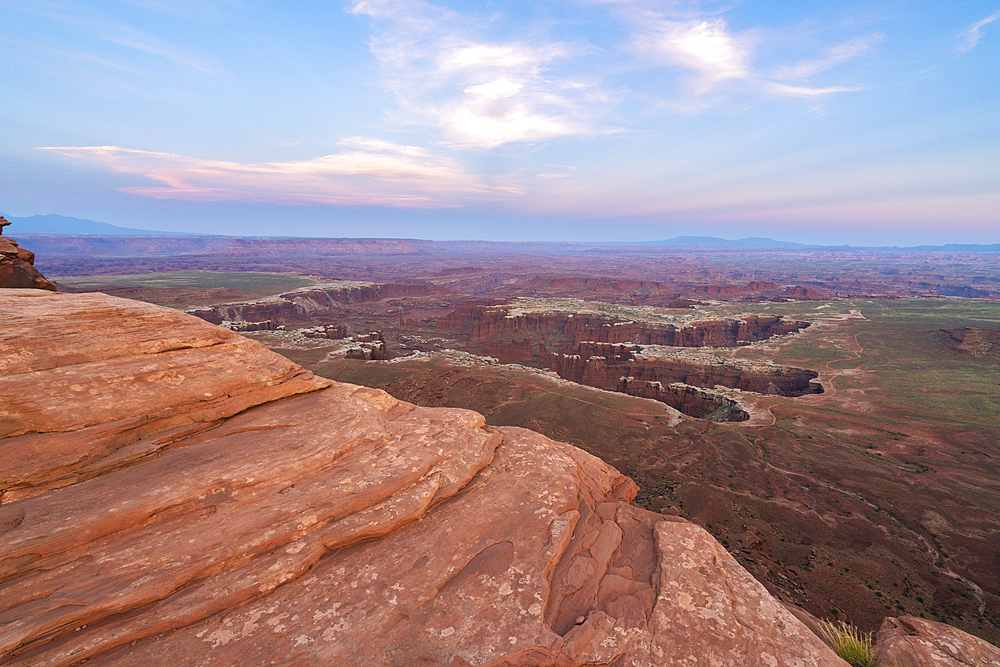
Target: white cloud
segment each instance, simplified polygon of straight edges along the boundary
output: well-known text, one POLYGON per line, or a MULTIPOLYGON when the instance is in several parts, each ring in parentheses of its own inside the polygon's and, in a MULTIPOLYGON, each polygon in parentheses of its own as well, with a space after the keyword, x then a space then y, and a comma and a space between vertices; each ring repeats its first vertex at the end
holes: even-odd
POLYGON ((506 199, 520 194, 519 187, 503 179, 492 181, 470 174, 456 161, 435 155, 420 147, 400 145, 370 138, 353 138, 343 141, 344 151, 307 160, 252 163, 240 163, 110 146, 72 147, 45 147, 41 149, 105 166, 120 173, 144 177, 155 184, 122 188, 126 192, 158 199, 177 199, 197 201, 242 201, 296 204, 372 205, 435 208, 457 206, 466 201, 506 199))
POLYGON ((967 52, 976 46, 982 38, 982 28, 991 23, 1000 19, 1000 12, 997 12, 973 24, 962 33, 962 41, 956 49, 957 53, 963 53, 967 52))
POLYGON ((646 29, 635 36, 632 48, 641 55, 660 65, 681 65, 697 72, 707 86, 726 79, 745 78, 748 74, 749 51, 728 31, 724 20, 679 22, 662 19, 654 19, 646 22, 646 29))
POLYGON ((669 106, 690 111, 699 111, 719 101, 706 99, 706 95, 727 81, 738 85, 729 87, 730 92, 799 97, 811 97, 861 89, 853 86, 828 86, 788 85, 776 82, 772 79, 806 79, 839 63, 862 54, 885 37, 881 34, 861 36, 826 49, 826 55, 822 58, 802 61, 796 65, 779 67, 771 77, 755 70, 753 63, 758 39, 751 33, 735 34, 723 18, 676 18, 658 11, 636 6, 626 0, 617 4, 628 8, 621 14, 632 21, 635 27, 628 49, 639 57, 635 67, 679 67, 689 75, 682 80, 687 89, 687 98, 674 102, 669 106))
POLYGON ((813 97, 842 92, 856 92, 863 89, 860 88, 835 86, 822 88, 812 88, 800 86, 795 86, 769 81, 761 81, 762 88, 767 92, 777 95, 795 97, 813 97))
POLYGON ((350 11, 373 20, 373 36, 369 44, 386 77, 385 86, 396 96, 400 109, 398 121, 442 128, 447 143, 458 147, 491 148, 518 142, 541 142, 565 136, 594 136, 611 131, 599 122, 608 113, 609 99, 593 81, 557 73, 575 57, 590 47, 569 44, 539 36, 512 38, 486 36, 496 30, 490 23, 422 2, 394 2, 390 0, 356 0, 350 11))

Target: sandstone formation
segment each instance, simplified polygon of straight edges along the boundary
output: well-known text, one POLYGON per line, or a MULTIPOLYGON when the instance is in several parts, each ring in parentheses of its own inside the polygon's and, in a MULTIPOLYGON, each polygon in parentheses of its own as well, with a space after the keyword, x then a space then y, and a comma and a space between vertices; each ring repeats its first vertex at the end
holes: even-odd
POLYGON ((99 294, 65 295, 33 290, 0 290, 0 489, 0 663, 11 666, 104 665, 484 665, 491 666, 676 665, 842 667, 846 664, 771 596, 704 529, 632 506, 636 485, 594 457, 524 429, 487 427, 481 415, 463 410, 416 408, 380 391, 321 380, 253 342, 182 313, 99 294))
POLYGON ((434 291, 425 285, 409 284, 363 283, 338 281, 307 287, 273 297, 247 302, 231 303, 189 309, 187 313, 216 324, 227 322, 259 322, 269 320, 276 324, 306 319, 324 314, 337 306, 373 302, 391 298, 409 296, 426 296, 434 291))
POLYGON ((588 300, 639 305, 647 305, 681 309, 689 308, 700 303, 692 300, 681 298, 674 283, 664 284, 657 281, 606 277, 540 274, 525 283, 519 283, 515 287, 501 288, 500 292, 520 296, 559 297, 580 298, 588 300))
POLYGON ((665 385, 658 381, 637 381, 633 378, 621 377, 616 390, 629 395, 652 399, 662 402, 689 416, 720 422, 736 422, 749 420, 750 416, 735 400, 720 395, 712 391, 677 382, 665 385))
POLYGON ((643 345, 678 347, 733 347, 804 329, 810 323, 766 315, 745 315, 739 318, 704 320, 681 326, 613 319, 598 315, 545 312, 513 313, 513 305, 503 302, 474 301, 461 304, 448 316, 437 321, 440 329, 469 332, 469 349, 505 361, 534 364, 556 372, 562 378, 590 386, 659 400, 690 416, 721 421, 744 421, 750 417, 736 402, 710 391, 717 385, 758 393, 791 396, 823 392, 816 371, 767 365, 705 363, 639 356, 643 345), (554 346, 560 352, 550 354, 549 347, 554 346))
POLYGON ((878 632, 878 650, 881 664, 905 667, 1000 667, 1000 648, 951 626, 911 616, 904 616, 897 618, 886 618, 878 632))
MULTIPOLYGON (((10 238, 0 236, 0 288, 33 288, 56 291, 56 286, 45 278, 34 266, 35 255, 30 251, 19 247, 17 242, 10 238)), ((0 220, 6 221, 0 216, 0 220)))
POLYGON ((701 387, 713 387, 717 385, 764 394, 794 396, 822 392, 822 385, 817 382, 818 372, 810 370, 771 364, 755 364, 732 361, 685 360, 639 356, 610 352, 611 349, 623 347, 585 343, 558 354, 544 354, 541 361, 545 367, 555 371, 562 377, 579 383, 606 389, 616 389, 623 378, 667 384, 678 382, 701 387), (608 352, 601 354, 602 348, 609 348, 608 352))
POLYGON ((471 344, 496 338, 523 346, 526 340, 530 348, 540 342, 555 350, 567 344, 578 345, 584 342, 617 344, 628 343, 685 347, 733 347, 801 330, 809 326, 808 322, 787 320, 780 316, 758 315, 745 315, 739 318, 706 320, 683 326, 618 320, 598 315, 545 312, 513 314, 511 304, 479 301, 472 301, 458 305, 452 313, 438 321, 439 329, 468 332, 471 344))

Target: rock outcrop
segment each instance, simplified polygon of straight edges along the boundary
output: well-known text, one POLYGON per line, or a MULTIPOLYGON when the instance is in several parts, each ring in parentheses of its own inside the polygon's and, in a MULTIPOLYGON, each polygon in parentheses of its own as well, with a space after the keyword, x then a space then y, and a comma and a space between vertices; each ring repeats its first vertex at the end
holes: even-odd
POLYGON ((280 664, 285 665, 625 666, 678 665, 840 667, 846 665, 757 582, 704 530, 687 522, 632 506, 635 484, 583 451, 519 428, 491 428, 473 411, 414 407, 379 391, 320 379, 247 339, 176 311, 99 294, 65 295, 33 290, 0 290, 0 489, 0 663, 11 666, 280 664))
POLYGON ((911 616, 904 616, 896 618, 886 618, 878 632, 878 649, 880 664, 912 667, 1000 667, 1000 648, 949 625, 911 616))
POLYGON ((54 291, 58 290, 56 285, 47 280, 34 266, 35 255, 30 251, 19 247, 17 242, 8 237, 0 236, 0 288, 33 288, 54 291))

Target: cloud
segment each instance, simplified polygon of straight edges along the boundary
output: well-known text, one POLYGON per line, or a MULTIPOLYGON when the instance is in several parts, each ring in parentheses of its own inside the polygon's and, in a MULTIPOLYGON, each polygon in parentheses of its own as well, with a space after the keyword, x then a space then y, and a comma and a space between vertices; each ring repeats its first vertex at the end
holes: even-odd
POLYGON ((661 12, 641 8, 626 0, 620 4, 627 8, 623 15, 630 18, 635 26, 628 48, 639 58, 635 66, 665 68, 678 67, 688 73, 685 82, 688 98, 674 107, 700 111, 710 104, 702 98, 725 82, 737 84, 730 90, 757 94, 798 97, 809 97, 861 90, 851 86, 812 87, 805 85, 786 85, 773 79, 806 79, 839 63, 862 54, 884 38, 881 34, 865 35, 828 48, 823 58, 802 61, 796 65, 779 67, 771 77, 757 71, 753 66, 757 37, 751 33, 738 34, 733 32, 723 18, 678 18, 665 15, 661 12))
POLYGON ((121 188, 126 192, 152 198, 197 201, 238 201, 286 204, 374 205, 404 207, 437 208, 459 206, 462 202, 505 199, 518 195, 521 189, 502 178, 491 181, 468 173, 454 160, 434 155, 422 148, 366 138, 353 138, 343 141, 345 151, 308 160, 250 163, 210 160, 167 153, 129 149, 116 146, 72 147, 45 147, 41 149, 105 166, 117 172, 147 178, 156 184, 121 188))
POLYGON ((680 65, 697 72, 706 88, 717 82, 727 79, 742 79, 748 76, 749 51, 728 31, 725 21, 718 19, 711 21, 672 21, 664 19, 647 20, 646 30, 635 35, 632 47, 639 54, 651 59, 651 63, 662 65, 680 65))
POLYGON ((826 56, 820 59, 804 60, 794 65, 782 66, 777 68, 773 74, 774 78, 785 80, 792 79, 805 79, 827 70, 845 61, 859 56, 869 51, 886 37, 883 33, 875 33, 875 34, 863 35, 826 49, 826 56))
POLYGON ((961 33, 962 41, 956 49, 956 53, 963 53, 967 52, 976 46, 982 38, 982 28, 991 23, 1000 19, 1000 12, 996 12, 982 20, 975 23, 961 33))
POLYGON ((598 135, 613 131, 599 122, 608 113, 609 98, 593 79, 559 73, 576 57, 590 48, 586 43, 570 44, 547 38, 527 26, 517 26, 519 31, 534 34, 530 37, 488 36, 501 31, 491 22, 418 1, 357 0, 349 9, 353 14, 367 16, 373 23, 373 35, 368 45, 385 73, 385 87, 394 94, 399 104, 398 121, 441 128, 446 143, 463 147, 490 149, 511 143, 542 142, 561 137, 598 135))

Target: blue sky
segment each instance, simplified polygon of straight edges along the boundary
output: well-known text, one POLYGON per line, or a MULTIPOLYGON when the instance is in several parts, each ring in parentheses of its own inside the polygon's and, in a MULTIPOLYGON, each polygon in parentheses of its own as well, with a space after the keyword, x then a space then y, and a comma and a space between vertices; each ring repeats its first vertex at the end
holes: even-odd
POLYGON ((842 2, 569 0, 545 3, 348 1, 283 3, 230 0, 134 0, 95 2, 0 0, 0 210, 14 216, 55 213, 140 228, 220 233, 512 240, 654 240, 680 235, 765 236, 804 242, 901 245, 930 242, 1000 243, 1000 0, 842 2))

